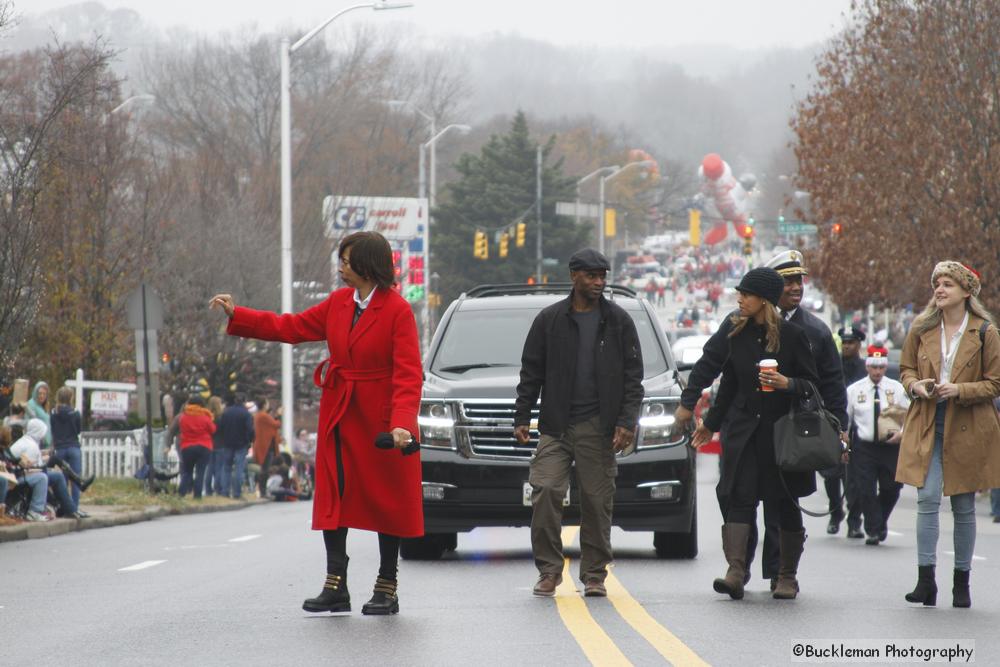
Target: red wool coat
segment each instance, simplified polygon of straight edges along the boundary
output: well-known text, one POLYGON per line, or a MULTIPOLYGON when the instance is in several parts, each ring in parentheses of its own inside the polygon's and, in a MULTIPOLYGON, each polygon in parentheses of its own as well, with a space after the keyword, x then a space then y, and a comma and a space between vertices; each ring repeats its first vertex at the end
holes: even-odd
POLYGON ((226 331, 231 335, 291 343, 326 340, 330 357, 317 368, 313 379, 322 390, 318 430, 312 528, 316 530, 353 527, 409 538, 424 535, 420 454, 405 456, 398 450, 381 450, 373 445, 377 434, 401 427, 418 437, 417 419, 422 387, 422 368, 415 320, 409 304, 393 290, 377 289, 365 311, 351 329, 355 306, 353 287, 334 291, 325 301, 301 313, 280 315, 237 306, 226 331), (345 488, 338 489, 335 426, 339 433, 345 488))

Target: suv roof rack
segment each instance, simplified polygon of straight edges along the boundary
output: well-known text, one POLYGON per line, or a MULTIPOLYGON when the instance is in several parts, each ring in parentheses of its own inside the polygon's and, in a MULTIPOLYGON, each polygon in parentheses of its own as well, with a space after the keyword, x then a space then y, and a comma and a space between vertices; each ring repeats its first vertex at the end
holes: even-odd
MULTIPOLYGON (((465 298, 473 298, 491 296, 541 294, 565 294, 572 288, 573 284, 569 282, 550 282, 548 283, 531 285, 522 283, 506 284, 484 284, 473 287, 464 294, 465 298)), ((605 289, 610 290, 613 295, 636 298, 638 294, 631 288, 616 284, 609 284, 605 289)))

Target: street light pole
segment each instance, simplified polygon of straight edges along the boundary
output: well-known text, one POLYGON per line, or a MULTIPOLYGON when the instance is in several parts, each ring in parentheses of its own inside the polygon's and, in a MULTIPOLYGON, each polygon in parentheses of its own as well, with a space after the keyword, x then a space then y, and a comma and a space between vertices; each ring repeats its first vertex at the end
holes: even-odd
MULTIPOLYGON (((422 344, 425 351, 429 348, 431 335, 430 269, 429 257, 430 237, 430 210, 428 214, 424 225, 422 242, 423 250, 423 280, 425 307, 425 316, 423 320, 423 329, 422 344)), ((425 162, 427 153, 429 150, 433 159, 435 145, 438 140, 451 130, 455 130, 466 135, 471 129, 469 125, 455 124, 450 124, 419 146, 419 158, 418 197, 427 199, 427 183, 425 162)))
POLYGON ((645 167, 655 166, 654 160, 644 160, 629 163, 621 167, 615 169, 608 176, 602 176, 600 180, 599 205, 600 244, 599 248, 601 253, 605 255, 605 191, 606 183, 632 167, 640 166, 645 167))
POLYGON ((536 214, 537 226, 536 249, 536 284, 541 286, 542 282, 543 254, 543 247, 542 238, 543 234, 542 225, 542 183, 543 149, 540 143, 537 148, 536 159, 536 214))
MULTIPOLYGON (((576 188, 576 223, 579 227, 580 219, 580 214, 579 210, 581 205, 580 198, 581 188, 584 183, 591 179, 608 171, 612 172, 619 169, 618 165, 600 167, 577 181, 576 188)), ((603 242, 603 220, 598 220, 599 230, 599 235, 603 242)), ((600 211, 603 212, 603 179, 601 182, 600 211)), ((603 252, 603 243, 600 250, 603 252)))
MULTIPOLYGON (((387 10, 411 7, 413 3, 390 3, 383 0, 348 7, 332 15, 290 46, 288 37, 280 41, 281 108, 280 131, 281 148, 280 152, 281 166, 281 313, 291 313, 293 308, 292 289, 293 270, 292 259, 291 141, 290 59, 292 55, 337 18, 353 10, 367 8, 375 10, 387 10)), ((294 426, 293 353, 291 344, 282 344, 282 436, 289 445, 293 440, 294 426)))

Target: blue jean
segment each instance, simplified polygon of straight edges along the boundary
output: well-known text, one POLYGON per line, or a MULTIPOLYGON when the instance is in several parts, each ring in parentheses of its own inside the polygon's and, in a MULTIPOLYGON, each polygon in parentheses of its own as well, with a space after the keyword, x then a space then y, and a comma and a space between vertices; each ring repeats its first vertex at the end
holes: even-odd
POLYGON ((179 487, 179 495, 183 496, 193 489, 194 498, 201 498, 204 485, 204 474, 211 457, 211 450, 201 445, 191 445, 182 449, 180 453, 181 463, 181 475, 179 487))
POLYGON ((216 451, 213 447, 209 454, 209 458, 205 468, 203 489, 206 496, 213 495, 213 492, 218 493, 218 479, 216 476, 216 466, 217 456, 216 451))
POLYGON ((215 457, 217 493, 222 496, 239 497, 241 493, 242 477, 238 460, 244 454, 241 450, 229 448, 221 448, 215 451, 215 457))
MULTIPOLYGON (((930 464, 923 486, 918 489, 917 531, 918 565, 923 566, 936 565, 936 551, 939 534, 939 514, 943 490, 943 474, 942 463, 944 411, 939 405, 935 428, 935 441, 930 464)), ((975 509, 975 492, 951 495, 951 506, 954 523, 954 546, 955 558, 954 569, 970 571, 976 536, 975 509)))
POLYGON ((991 512, 992 516, 996 517, 1000 517, 1000 488, 991 489, 990 495, 991 501, 991 512))
POLYGON ((0 504, 4 504, 8 487, 8 481, 5 477, 0 477, 0 504))
POLYGON ((38 513, 44 512, 45 508, 48 490, 48 474, 38 471, 28 472, 22 480, 31 487, 31 501, 29 507, 30 511, 38 513))
POLYGON ((235 451, 234 478, 231 489, 231 494, 233 498, 241 498, 244 484, 247 477, 247 449, 239 449, 235 451))
MULTIPOLYGON (((83 474, 82 465, 82 454, 80 446, 58 447, 55 451, 57 456, 82 478, 83 474)), ((74 506, 79 507, 80 489, 76 484, 72 484, 71 494, 74 506)))

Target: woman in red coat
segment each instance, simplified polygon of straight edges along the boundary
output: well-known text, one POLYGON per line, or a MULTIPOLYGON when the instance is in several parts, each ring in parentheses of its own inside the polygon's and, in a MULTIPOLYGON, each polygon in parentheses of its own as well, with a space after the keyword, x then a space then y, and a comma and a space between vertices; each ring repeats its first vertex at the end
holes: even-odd
POLYGON ((236 306, 228 293, 214 296, 209 306, 222 308, 230 318, 227 331, 231 335, 291 343, 326 340, 330 357, 315 370, 314 381, 322 388, 317 447, 313 529, 323 531, 327 554, 327 578, 321 595, 303 602, 305 611, 350 612, 350 600, 346 582, 346 539, 348 527, 378 531, 381 563, 372 598, 362 609, 363 614, 397 614, 397 569, 400 538, 424 535, 420 456, 404 456, 400 450, 419 434, 417 422, 422 386, 422 368, 415 320, 409 304, 393 290, 394 276, 391 248, 385 238, 375 232, 358 232, 345 237, 339 246, 340 276, 349 287, 334 291, 325 301, 301 313, 283 315, 236 306), (396 449, 379 449, 373 444, 378 433, 390 432, 396 449))

